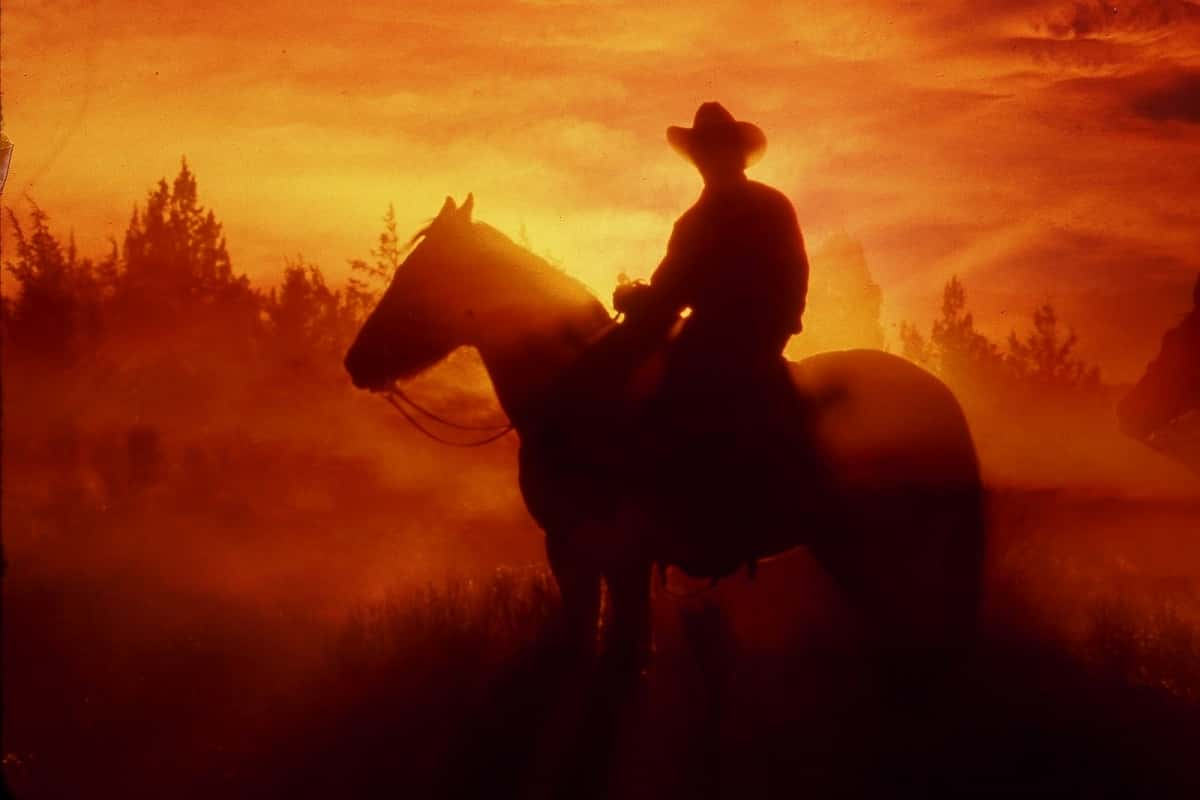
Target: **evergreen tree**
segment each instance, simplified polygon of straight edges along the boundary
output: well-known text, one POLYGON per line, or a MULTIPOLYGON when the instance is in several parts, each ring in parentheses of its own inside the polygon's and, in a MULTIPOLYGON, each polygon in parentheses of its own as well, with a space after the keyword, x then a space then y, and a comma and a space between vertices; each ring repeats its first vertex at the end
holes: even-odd
POLYGON ((197 294, 216 289, 235 280, 221 225, 211 210, 207 211, 199 204, 196 178, 183 159, 179 173, 170 188, 164 178, 148 195, 144 212, 139 214, 136 206, 125 236, 124 257, 127 277, 132 283, 144 282, 177 294, 197 294))
POLYGON ((900 334, 903 355, 916 363, 934 369, 957 388, 971 388, 1007 392, 1018 388, 1041 390, 1093 390, 1100 386, 1100 368, 1085 363, 1073 354, 1077 339, 1073 331, 1062 337, 1059 330, 1057 312, 1048 303, 1035 310, 1033 317, 1034 329, 1022 341, 1014 331, 1009 336, 1006 354, 975 329, 973 316, 967 309, 966 291, 959 279, 955 276, 944 286, 941 318, 933 323, 931 335, 926 339, 915 326, 907 322, 901 323, 900 334))
POLYGON ((354 335, 360 321, 352 304, 347 302, 343 294, 329 288, 320 268, 299 258, 286 262, 283 282, 267 297, 266 312, 278 352, 289 364, 340 363, 340 357, 354 335))
POLYGON ((402 245, 397 230, 397 224, 393 204, 389 204, 387 211, 382 219, 384 227, 378 238, 378 246, 370 251, 373 261, 355 259, 350 261, 351 271, 356 274, 349 281, 346 294, 346 302, 364 317, 377 302, 406 256, 408 246, 402 245))
POLYGON ((955 275, 945 286, 943 291, 942 316, 933 323, 930 340, 935 351, 939 369, 948 379, 973 382, 990 382, 1003 373, 1003 359, 996 345, 975 329, 973 315, 967 310, 965 287, 955 275))
POLYGON ((28 233, 10 208, 8 214, 15 240, 16 259, 5 260, 5 269, 16 278, 19 288, 17 296, 6 303, 6 331, 16 349, 37 357, 57 362, 69 361, 79 356, 100 333, 100 306, 103 289, 93 262, 78 257, 73 235, 65 245, 57 239, 50 227, 48 214, 35 204, 30 214, 30 225, 28 233))
POLYGON ((183 158, 179 173, 170 186, 164 178, 148 193, 144 210, 134 209, 124 239, 122 251, 123 270, 117 282, 118 312, 123 319, 162 324, 194 323, 197 313, 204 307, 226 321, 234 319, 248 333, 258 315, 257 300, 246 276, 234 274, 222 227, 213 212, 200 205, 196 178, 183 158))
POLYGON ((1018 338, 1015 331, 1009 334, 1007 363, 1020 379, 1044 388, 1057 389, 1069 389, 1094 388, 1100 384, 1099 367, 1087 365, 1072 354, 1077 341, 1076 334, 1071 330, 1065 338, 1060 337, 1056 310, 1048 303, 1033 311, 1034 330, 1023 341, 1018 338))
POLYGON ((917 364, 928 367, 933 366, 934 356, 931 345, 914 324, 905 321, 901 323, 899 333, 902 350, 902 355, 917 364))

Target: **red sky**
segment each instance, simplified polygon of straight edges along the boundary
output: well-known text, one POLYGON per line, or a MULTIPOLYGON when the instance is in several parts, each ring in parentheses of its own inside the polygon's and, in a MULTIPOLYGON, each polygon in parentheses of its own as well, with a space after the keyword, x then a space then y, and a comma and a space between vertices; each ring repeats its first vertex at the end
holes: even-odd
POLYGON ((1178 0, 1101 3, 1085 0, 982 0, 935 3, 817 0, 800 4, 727 2, 358 2, 354 3, 6 0, 3 21, 4 126, 17 148, 4 202, 19 206, 28 194, 75 233, 84 252, 100 253, 157 177, 173 175, 185 153, 199 178, 202 198, 225 223, 236 267, 264 283, 275 280, 287 256, 302 254, 336 279, 371 246, 386 204, 394 202, 403 229, 414 229, 437 210, 444 195, 475 192, 477 216, 516 236, 523 226, 531 245, 605 293, 619 271, 646 276, 660 256, 673 219, 699 191, 696 174, 664 144, 665 126, 689 122, 698 102, 715 98, 767 131, 769 152, 751 173, 790 194, 811 245, 840 230, 860 239, 885 297, 885 319, 932 319, 940 286, 952 273, 962 276, 981 324, 996 335, 1027 326, 1029 310, 1048 298, 1079 331, 1082 349, 1116 377, 1129 377, 1151 356, 1161 334, 1187 308, 1200 257, 1200 4, 1178 0))

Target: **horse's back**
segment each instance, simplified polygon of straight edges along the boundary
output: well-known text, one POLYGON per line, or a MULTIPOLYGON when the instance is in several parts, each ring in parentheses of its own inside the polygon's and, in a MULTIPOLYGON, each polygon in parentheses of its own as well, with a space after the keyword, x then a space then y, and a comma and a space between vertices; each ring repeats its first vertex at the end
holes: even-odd
POLYGON ((791 364, 794 385, 813 411, 813 434, 829 465, 841 480, 864 486, 886 487, 977 484, 979 479, 975 450, 963 412, 952 392, 937 377, 905 359, 877 350, 847 350, 819 354, 791 364))
POLYGON ((792 365, 794 383, 814 409, 814 439, 835 485, 827 512, 825 530, 809 540, 814 554, 876 623, 883 647, 924 650, 962 647, 969 641, 976 623, 980 597, 985 537, 982 490, 976 453, 967 422, 954 395, 939 379, 907 360, 878 351, 857 350, 820 354, 792 365))

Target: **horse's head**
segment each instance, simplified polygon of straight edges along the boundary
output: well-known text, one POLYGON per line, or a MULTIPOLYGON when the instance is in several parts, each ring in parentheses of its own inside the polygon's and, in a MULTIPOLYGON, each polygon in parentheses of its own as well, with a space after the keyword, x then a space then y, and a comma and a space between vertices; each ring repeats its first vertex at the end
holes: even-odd
POLYGON ((410 377, 432 366, 457 348, 469 343, 474 320, 469 299, 462 297, 469 266, 475 259, 475 238, 471 217, 474 197, 469 195, 460 208, 448 196, 437 218, 413 239, 417 243, 397 270, 387 290, 362 327, 346 355, 344 363, 356 387, 375 390, 384 388, 395 380, 410 377))

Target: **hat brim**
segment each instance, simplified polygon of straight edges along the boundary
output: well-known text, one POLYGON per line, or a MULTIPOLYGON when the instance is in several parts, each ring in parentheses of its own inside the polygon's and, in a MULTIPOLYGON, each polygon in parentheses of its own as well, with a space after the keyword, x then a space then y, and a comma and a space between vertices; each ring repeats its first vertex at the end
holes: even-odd
POLYGON ((736 121, 731 124, 705 128, 694 128, 678 126, 670 126, 667 130, 667 139, 671 147, 694 164, 707 153, 730 147, 741 152, 745 160, 745 167, 749 167, 763 157, 766 147, 766 136, 759 127, 751 123, 742 121, 736 121))

